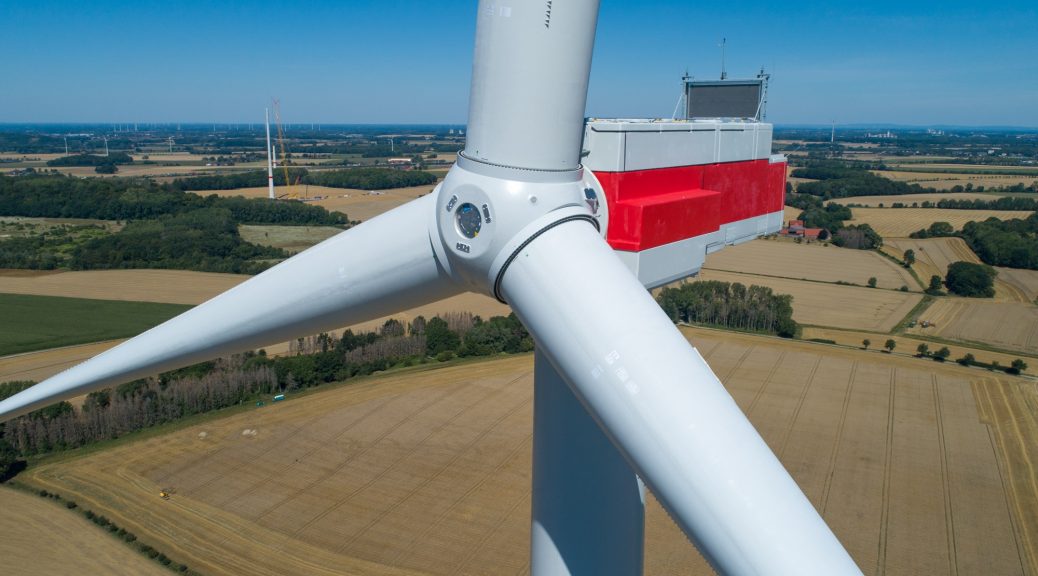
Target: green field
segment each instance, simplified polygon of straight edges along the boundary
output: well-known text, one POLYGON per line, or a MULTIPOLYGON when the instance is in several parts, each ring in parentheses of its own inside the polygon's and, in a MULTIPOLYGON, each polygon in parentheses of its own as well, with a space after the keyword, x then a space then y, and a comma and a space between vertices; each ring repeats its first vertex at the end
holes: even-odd
POLYGON ((83 299, 44 296, 0 294, 0 356, 51 348, 133 336, 177 315, 192 307, 187 305, 83 299))
POLYGON ((238 229, 243 240, 250 243, 284 249, 292 253, 297 253, 321 242, 343 231, 343 229, 329 226, 292 226, 270 225, 239 225, 238 229))

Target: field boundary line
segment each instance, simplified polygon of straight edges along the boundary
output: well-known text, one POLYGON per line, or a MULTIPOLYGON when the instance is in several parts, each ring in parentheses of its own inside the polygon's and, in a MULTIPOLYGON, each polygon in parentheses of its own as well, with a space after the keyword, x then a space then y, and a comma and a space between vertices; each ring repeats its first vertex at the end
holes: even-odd
POLYGON ((950 573, 954 576, 958 576, 956 537, 955 532, 954 513, 951 500, 951 486, 948 462, 947 447, 942 414, 942 407, 939 386, 936 374, 931 374, 931 381, 936 419, 936 425, 939 443, 941 473, 947 530, 946 536, 950 563, 950 573))
POLYGON ((806 380, 803 390, 800 395, 789 424, 784 432, 780 448, 778 455, 780 459, 783 455, 788 444, 788 440, 797 421, 802 407, 805 401, 811 387, 816 377, 818 370, 824 355, 818 355, 810 374, 806 380))
POLYGON ((829 496, 832 484, 844 431, 856 374, 858 368, 859 362, 855 360, 852 363, 838 426, 837 433, 830 455, 828 469, 823 489, 822 510, 821 510, 823 517, 827 508, 829 496))
POLYGON ((887 433, 884 462, 884 476, 882 494, 882 506, 878 556, 877 557, 877 576, 883 576, 886 572, 886 556, 890 500, 891 468, 893 450, 895 393, 897 368, 891 367, 889 382, 889 392, 887 422, 887 433))
MULTIPOLYGON (((769 371, 768 374, 760 384, 751 402, 746 411, 747 414, 751 413, 774 375, 784 361, 788 351, 783 350, 769 371)), ((740 359, 739 366, 744 362, 745 356, 740 359)), ((734 368, 727 376, 731 377, 734 373, 734 368)))

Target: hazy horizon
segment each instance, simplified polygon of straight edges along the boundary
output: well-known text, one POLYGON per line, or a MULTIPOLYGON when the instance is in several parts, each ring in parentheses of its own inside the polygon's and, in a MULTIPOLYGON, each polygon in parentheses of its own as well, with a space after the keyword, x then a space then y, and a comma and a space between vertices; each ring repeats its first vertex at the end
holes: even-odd
MULTIPOLYGON (((475 18, 475 1, 450 1, 434 5, 410 0, 311 3, 302 11, 295 4, 264 1, 244 6, 213 5, 205 2, 123 4, 101 0, 93 3, 49 2, 0 5, 0 21, 7 23, 0 44, 5 54, 5 85, 0 91, 0 123, 257 123, 271 97, 279 97, 284 122, 335 124, 465 124, 475 18)), ((968 2, 806 3, 795 7, 759 2, 736 2, 725 5, 656 0, 635 4, 605 0, 602 4, 586 114, 599 117, 670 117, 677 102, 683 72, 711 80, 720 74, 720 40, 726 37, 729 77, 749 77, 763 67, 772 74, 767 120, 778 125, 828 125, 950 127, 1037 127, 1038 119, 1038 54, 1033 31, 1038 28, 1038 10, 1033 3, 1007 2, 994 9, 968 2)))

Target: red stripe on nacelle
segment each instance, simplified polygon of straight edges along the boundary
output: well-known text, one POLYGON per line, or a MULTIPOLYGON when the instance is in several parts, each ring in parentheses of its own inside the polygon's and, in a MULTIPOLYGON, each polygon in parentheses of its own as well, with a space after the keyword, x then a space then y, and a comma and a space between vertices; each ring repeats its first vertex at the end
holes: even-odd
POLYGON ((716 231, 721 225, 782 210, 786 175, 786 163, 771 163, 767 160, 746 161, 623 172, 594 172, 604 189, 609 208, 609 223, 607 240, 614 249, 639 251, 716 231))

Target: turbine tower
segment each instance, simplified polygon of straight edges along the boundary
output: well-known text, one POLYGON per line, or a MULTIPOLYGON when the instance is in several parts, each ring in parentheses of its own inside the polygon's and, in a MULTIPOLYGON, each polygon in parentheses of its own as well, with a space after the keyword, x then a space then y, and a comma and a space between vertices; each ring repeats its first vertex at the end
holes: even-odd
MULTIPOLYGON (((632 148, 665 130, 682 131, 674 138, 735 138, 717 124, 585 123, 584 114, 599 0, 548 1, 517 0, 507 7, 493 0, 479 1, 466 145, 436 191, 337 235, 164 324, 0 403, 0 418, 13 418, 62 399, 215 357, 361 322, 468 291, 490 294, 509 304, 536 342, 531 566, 533 574, 641 574, 645 484, 718 572, 725 574, 860 574, 859 569, 706 364, 645 289, 697 270, 707 250, 754 237, 772 225, 772 204, 732 203, 724 192, 704 188, 727 170, 782 184, 785 165, 765 157, 727 164, 714 145, 710 163, 685 169, 630 171, 631 166, 653 160, 617 150, 600 156, 619 163, 618 170, 597 176, 581 165, 583 142, 623 142, 632 148), (653 196, 653 190, 694 181, 701 184, 653 196), (647 186, 648 197, 632 191, 635 184, 647 186), (674 223, 684 224, 683 235, 674 236, 674 223)), ((762 125, 743 123, 749 143, 757 143, 762 125)))

